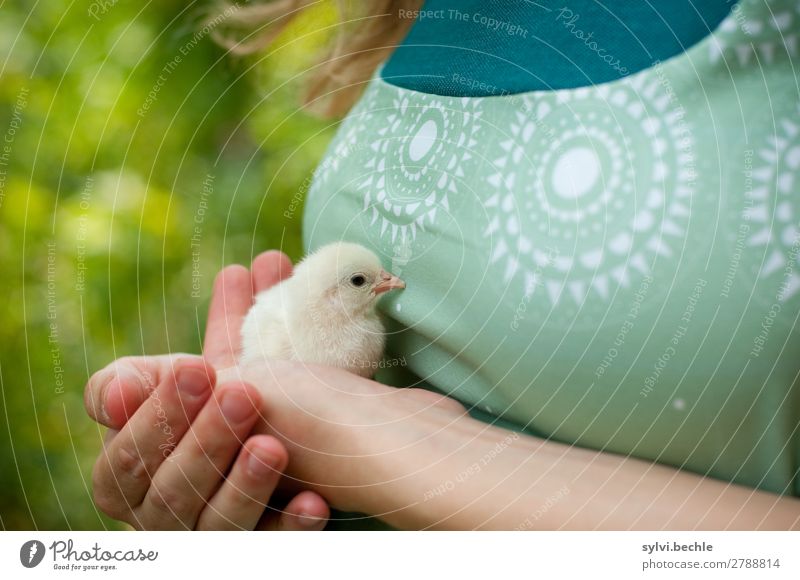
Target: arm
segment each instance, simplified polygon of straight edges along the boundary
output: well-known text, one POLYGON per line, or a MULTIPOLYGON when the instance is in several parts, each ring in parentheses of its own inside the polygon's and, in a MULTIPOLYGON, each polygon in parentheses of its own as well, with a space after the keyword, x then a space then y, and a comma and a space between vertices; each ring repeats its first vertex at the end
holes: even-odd
POLYGON ((291 530, 322 529, 328 516, 328 505, 316 494, 307 490, 298 494, 280 511, 266 508, 289 460, 284 446, 274 437, 250 434, 263 402, 254 387, 240 382, 217 381, 213 367, 224 368, 234 363, 241 321, 252 302, 252 294, 271 286, 292 270, 288 259, 275 251, 257 256, 251 272, 240 266, 226 267, 217 278, 211 302, 203 356, 173 355, 121 358, 91 377, 84 394, 88 415, 109 428, 93 474, 93 493, 99 508, 107 514, 142 529, 276 529, 291 530))
POLYGON ((800 529, 800 499, 774 495, 637 459, 588 450, 506 431, 469 418, 459 405, 426 392, 409 389, 392 389, 334 369, 273 362, 266 368, 237 369, 235 373, 259 387, 272 412, 266 411, 262 428, 285 442, 293 459, 288 474, 313 488, 339 508, 371 513, 400 528, 480 529, 800 529))
POLYGON ((563 529, 678 529, 800 529, 800 500, 782 497, 636 459, 588 450, 510 433, 504 430, 485 426, 465 416, 456 425, 444 426, 434 441, 423 442, 419 449, 379 455, 382 467, 394 467, 392 475, 400 477, 398 466, 409 466, 415 455, 429 458, 430 465, 412 485, 396 484, 385 496, 410 507, 390 517, 403 527, 433 526, 438 528, 563 529))

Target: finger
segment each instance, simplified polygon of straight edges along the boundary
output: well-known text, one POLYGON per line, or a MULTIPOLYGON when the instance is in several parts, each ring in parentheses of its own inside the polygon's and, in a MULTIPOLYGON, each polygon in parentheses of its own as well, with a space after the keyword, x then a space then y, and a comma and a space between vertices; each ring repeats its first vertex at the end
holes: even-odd
POLYGON ((233 382, 222 386, 206 404, 168 461, 164 462, 154 477, 150 488, 137 514, 149 529, 193 529, 203 508, 220 484, 256 421, 261 403, 261 396, 256 388, 246 383, 233 382))
MULTIPOLYGON (((84 390, 84 402, 87 413, 96 421, 110 428, 120 429, 128 419, 150 395, 155 386, 161 382, 163 377, 174 372, 174 367, 179 359, 192 359, 191 355, 176 354, 172 355, 133 357, 123 357, 111 363, 91 376, 84 390)), ((194 357, 199 361, 201 357, 194 357)))
POLYGON ((311 531, 324 529, 330 516, 330 510, 326 501, 315 492, 305 491, 299 494, 289 502, 283 510, 276 509, 270 507, 263 515, 256 528, 257 530, 276 531, 311 531))
POLYGON ((107 446, 112 442, 114 438, 118 435, 119 431, 111 428, 106 430, 103 442, 104 451, 107 446))
POLYGON ((232 265, 223 269, 216 277, 212 294, 204 343, 204 357, 217 368, 225 368, 235 364, 240 342, 240 333, 243 320, 253 301, 252 279, 249 271, 241 265, 232 265))
POLYGON ((227 479, 202 512, 197 524, 197 530, 253 530, 261 517, 288 462, 288 455, 284 446, 276 438, 266 435, 256 435, 249 439, 240 453, 227 479))
POLYGON ((324 529, 330 516, 330 510, 326 501, 319 495, 311 491, 304 491, 291 500, 284 510, 277 517, 277 529, 289 531, 311 531, 324 529))
POLYGON ((177 360, 174 371, 166 376, 153 392, 147 404, 142 405, 120 432, 109 441, 96 463, 93 476, 95 499, 101 509, 113 517, 126 514, 145 497, 153 474, 182 438, 193 420, 211 394, 215 378, 214 370, 201 359, 177 360))
POLYGON ((253 261, 251 269, 254 295, 268 289, 291 275, 293 268, 291 261, 284 253, 276 250, 271 250, 260 254, 253 261))

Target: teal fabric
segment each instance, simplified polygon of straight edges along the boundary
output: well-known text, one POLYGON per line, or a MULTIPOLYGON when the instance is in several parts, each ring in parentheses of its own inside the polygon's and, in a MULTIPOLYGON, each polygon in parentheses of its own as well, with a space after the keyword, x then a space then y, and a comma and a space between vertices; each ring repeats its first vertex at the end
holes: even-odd
POLYGON ((383 69, 383 79, 396 86, 427 93, 452 96, 484 96, 540 90, 570 88, 606 82, 631 74, 681 53, 708 35, 731 10, 734 0, 673 0, 653 3, 624 0, 574 0, 560 4, 511 0, 427 0, 405 40, 392 55, 383 69))
POLYGON ((709 36, 684 53, 635 74, 596 86, 488 97, 455 97, 429 94, 394 86, 377 74, 341 126, 317 172, 305 205, 304 238, 309 250, 339 239, 360 242, 382 255, 385 266, 404 278, 407 288, 381 302, 389 324, 389 355, 406 358, 403 374, 379 377, 398 386, 418 385, 454 396, 489 422, 500 420, 520 431, 589 448, 647 459, 712 477, 778 493, 800 496, 800 155, 800 83, 795 70, 800 51, 800 4, 795 0, 743 0, 709 36))

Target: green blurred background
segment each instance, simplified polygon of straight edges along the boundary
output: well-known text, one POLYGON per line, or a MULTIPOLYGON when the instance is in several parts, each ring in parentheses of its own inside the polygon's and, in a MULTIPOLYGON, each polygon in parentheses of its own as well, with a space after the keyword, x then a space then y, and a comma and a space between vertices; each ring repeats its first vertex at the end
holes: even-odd
POLYGON ((282 213, 292 199, 302 195, 335 127, 298 109, 303 75, 328 40, 322 28, 335 20, 334 7, 324 3, 284 31, 270 54, 234 59, 201 31, 210 3, 172 0, 138 3, 6 0, 0 4, 0 259, 2 294, 0 333, 0 526, 4 529, 115 529, 123 526, 101 515, 91 502, 91 470, 103 433, 83 412, 82 391, 89 374, 120 356, 182 351, 199 352, 212 279, 223 264, 248 262, 263 249, 280 248, 296 259, 301 253, 299 208, 289 220, 282 213))

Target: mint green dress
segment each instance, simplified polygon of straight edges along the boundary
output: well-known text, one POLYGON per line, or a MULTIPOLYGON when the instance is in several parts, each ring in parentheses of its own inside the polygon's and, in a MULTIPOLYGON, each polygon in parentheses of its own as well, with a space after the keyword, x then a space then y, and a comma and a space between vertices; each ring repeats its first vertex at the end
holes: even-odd
POLYGON ((342 125, 316 175, 306 203, 304 234, 309 249, 340 239, 362 243, 382 255, 385 266, 406 280, 408 289, 381 302, 390 324, 389 356, 402 357, 407 366, 380 377, 401 385, 425 386, 459 399, 483 419, 535 435, 599 450, 638 457, 776 493, 800 495, 800 327, 800 81, 796 72, 800 37, 800 2, 743 0, 709 37, 683 54, 622 79, 591 87, 476 98, 444 97, 397 88, 376 75, 342 125))

